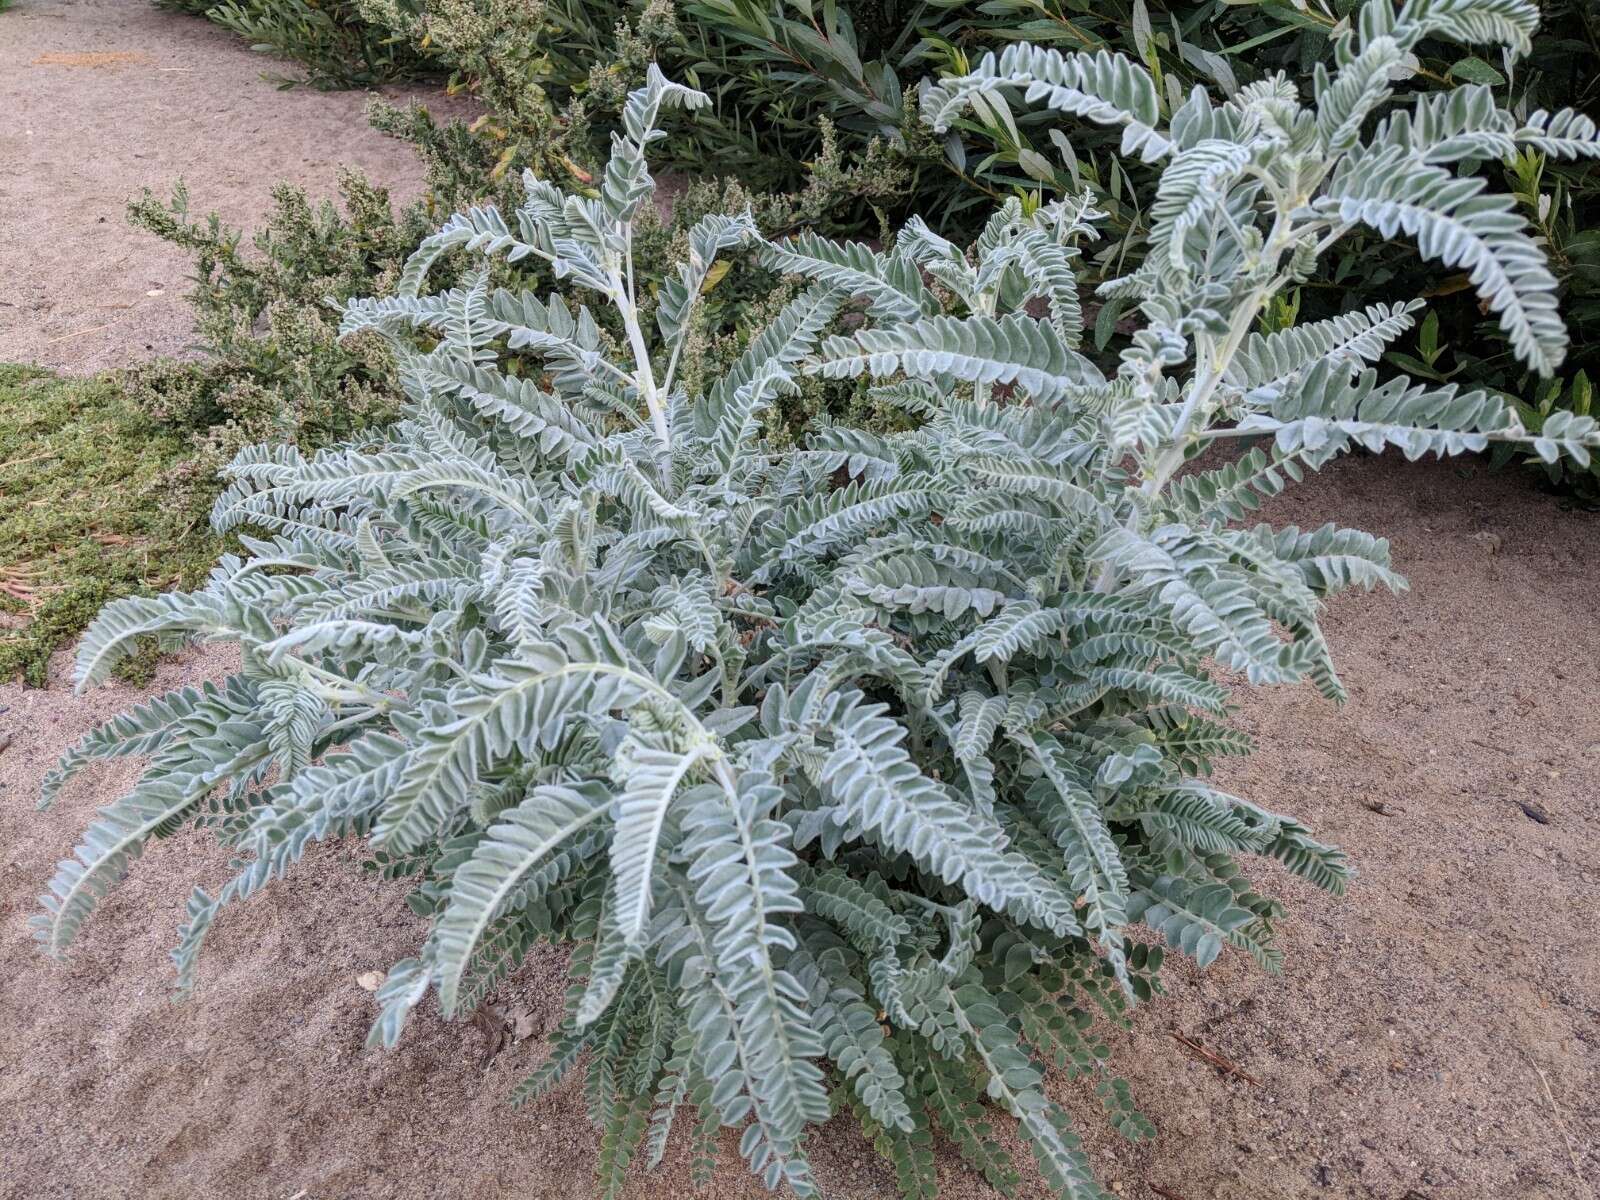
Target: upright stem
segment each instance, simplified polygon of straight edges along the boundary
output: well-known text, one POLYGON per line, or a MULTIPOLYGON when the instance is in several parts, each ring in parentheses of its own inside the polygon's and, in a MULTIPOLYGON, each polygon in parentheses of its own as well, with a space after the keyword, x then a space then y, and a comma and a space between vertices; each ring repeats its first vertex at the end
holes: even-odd
POLYGON ((663 453, 671 450, 671 435, 667 420, 667 412, 655 380, 652 361, 639 323, 637 310, 631 292, 631 280, 625 280, 620 272, 613 271, 612 276, 613 295, 623 319, 630 346, 635 362, 635 371, 632 382, 645 402, 657 440, 663 453))
MULTIPOLYGON (((977 303, 973 306, 977 314, 984 317, 993 318, 997 309, 997 294, 987 292, 976 297, 977 303)), ((990 404, 992 397, 991 386, 988 382, 978 381, 973 384, 974 402, 980 405, 990 404)))
MULTIPOLYGON (((1209 403, 1264 303, 1282 286, 1286 276, 1276 272, 1267 282, 1254 288, 1235 312, 1227 332, 1220 343, 1207 342, 1199 348, 1198 367, 1167 447, 1158 455, 1138 493, 1149 501, 1157 497, 1182 465, 1193 430, 1207 420, 1209 403)), ((1294 232, 1287 201, 1274 191, 1277 208, 1274 224, 1263 247, 1263 256, 1270 256, 1274 271, 1285 247, 1292 243, 1294 232)), ((1092 586, 1096 592, 1109 593, 1116 585, 1116 571, 1106 562, 1092 586)), ((1126 517, 1126 527, 1131 530, 1138 524, 1142 508, 1136 504, 1126 517)))
MULTIPOLYGON (((1235 312, 1225 337, 1213 348, 1209 346, 1190 385, 1189 393, 1174 428, 1171 442, 1162 452, 1140 490, 1148 498, 1157 497, 1183 463, 1191 431, 1196 424, 1204 422, 1211 399, 1264 304, 1275 294, 1284 281, 1283 274, 1275 273, 1269 280, 1253 289, 1235 312)), ((1271 260, 1274 271, 1285 247, 1292 241, 1293 229, 1289 214, 1280 206, 1262 253, 1271 260)))

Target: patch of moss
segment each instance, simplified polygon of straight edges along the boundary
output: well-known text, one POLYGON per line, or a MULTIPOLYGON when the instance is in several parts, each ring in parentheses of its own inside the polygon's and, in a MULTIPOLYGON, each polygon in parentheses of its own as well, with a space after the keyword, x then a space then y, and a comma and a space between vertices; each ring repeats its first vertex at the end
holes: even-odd
MULTIPOLYGON (((43 686, 50 654, 75 638, 106 602, 114 598, 196 586, 215 559, 220 545, 207 526, 208 489, 172 486, 195 451, 184 436, 159 426, 138 410, 111 377, 63 378, 35 367, 0 364, 0 679, 22 678, 30 685, 43 686)), ((133 677, 150 672, 153 653, 131 660, 133 677)))

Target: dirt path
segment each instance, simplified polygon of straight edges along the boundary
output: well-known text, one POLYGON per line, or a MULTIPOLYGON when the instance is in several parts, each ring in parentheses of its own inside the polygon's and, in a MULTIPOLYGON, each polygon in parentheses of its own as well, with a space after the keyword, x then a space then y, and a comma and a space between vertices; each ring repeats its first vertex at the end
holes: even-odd
POLYGON ((283 66, 250 50, 242 40, 202 20, 160 12, 146 0, 20 0, 0 16, 0 280, 0 360, 34 362, 75 372, 90 372, 185 349, 192 327, 186 305, 189 263, 176 249, 125 223, 125 204, 147 186, 164 196, 177 177, 186 178, 195 212, 218 211, 229 225, 253 228, 270 208, 271 185, 281 179, 305 186, 314 198, 332 194, 340 166, 358 167, 402 201, 418 194, 420 172, 410 147, 369 129, 362 116, 367 94, 280 90, 261 76, 283 66))
POLYGON ((1361 874, 1343 901, 1284 886, 1286 977, 1274 981, 1235 956, 1206 973, 1175 976, 1167 1003, 1148 1006, 1121 1056, 1165 1136, 1127 1161, 1131 1177, 1157 1181, 1189 1200, 1338 1196, 1393 1200, 1593 1200, 1600 1174, 1600 968, 1600 825, 1600 628, 1593 615, 1600 584, 1600 520, 1529 492, 1524 480, 1457 463, 1406 464, 1396 457, 1348 461, 1268 509, 1265 519, 1311 527, 1329 520, 1389 535, 1411 593, 1342 596, 1332 603, 1326 630, 1352 699, 1341 712, 1303 688, 1244 694, 1240 723, 1258 739, 1260 754, 1219 772, 1221 786, 1302 818, 1323 836, 1345 847, 1361 874), (1170 1032, 1190 1036, 1260 1081, 1249 1085, 1185 1057, 1170 1032))
MULTIPOLYGON (((1341 713, 1305 689, 1246 693, 1241 718, 1262 749, 1220 783, 1306 821, 1348 850, 1362 875, 1344 901, 1312 893, 1270 869, 1259 873, 1289 904, 1286 976, 1272 980, 1232 951, 1206 974, 1171 971, 1168 997, 1144 1008, 1112 1059, 1163 1133, 1153 1146, 1132 1147, 1108 1134, 1082 1086, 1060 1084, 1103 1176, 1135 1200, 1311 1200, 1592 1200, 1600 1158, 1600 935, 1593 904, 1600 879, 1600 727, 1596 723, 1600 522, 1472 466, 1348 461, 1268 514, 1303 526, 1331 519, 1388 532, 1415 590, 1403 597, 1347 595, 1333 605, 1327 627, 1353 698, 1341 713), (1173 1035, 1177 1031, 1234 1064, 1255 1083, 1199 1062, 1173 1035), (1530 819, 1519 802, 1540 806, 1549 824, 1530 819)), ((394 1053, 362 1049, 375 1004, 356 978, 413 952, 420 929, 397 888, 361 875, 355 850, 327 849, 217 925, 193 1001, 173 1007, 166 955, 192 883, 218 886, 227 856, 192 834, 155 847, 90 925, 65 965, 40 959, 24 926, 53 862, 132 773, 110 768, 71 787, 50 814, 30 811, 39 778, 59 749, 134 697, 118 687, 78 700, 59 684, 42 693, 0 688, 14 742, 0 757, 0 1080, 0 1197, 156 1198, 587 1198, 594 1142, 572 1085, 517 1114, 502 1097, 538 1059, 561 992, 560 958, 547 954, 524 970, 502 1001, 537 1032, 483 1064, 484 1036, 423 1014, 394 1053)), ((889 1196, 888 1178, 851 1130, 813 1138, 820 1175, 834 1198, 889 1196)), ((680 1144, 664 1175, 638 1181, 634 1196, 682 1194, 687 1184, 680 1144)), ((227 669, 214 653, 167 666, 162 688, 227 669)), ((713 1196, 756 1197, 729 1144, 713 1196)), ((994 1194, 952 1166, 947 1200, 986 1200, 994 1194)))

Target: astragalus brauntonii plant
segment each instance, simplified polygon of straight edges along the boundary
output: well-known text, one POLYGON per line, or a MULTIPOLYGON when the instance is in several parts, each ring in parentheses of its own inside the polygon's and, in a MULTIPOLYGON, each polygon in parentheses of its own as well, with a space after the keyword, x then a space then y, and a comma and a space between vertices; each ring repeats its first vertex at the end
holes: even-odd
MULTIPOLYGON (((1382 189, 1431 174, 1428 115, 1381 127, 1398 150, 1360 140, 1408 26, 1369 21, 1323 99, 1303 108, 1287 82, 1257 87, 1222 105, 1198 95, 1161 130, 1140 68, 1023 50, 932 93, 943 116, 1008 80, 1131 130, 1128 146, 1174 159, 1155 202, 1157 254, 1117 292, 1138 297, 1145 322, 1109 375, 1078 349, 1077 242, 1092 237, 1096 214, 1084 203, 1004 208, 972 247, 959 249, 913 221, 888 252, 807 237, 764 244, 746 217, 707 219, 675 274, 635 278, 632 219, 651 201, 644 156, 662 107, 705 98, 654 75, 631 102, 598 196, 527 180, 527 199, 515 213, 475 209, 428 238, 406 271, 400 298, 351 302, 346 331, 374 330, 392 342, 411 402, 407 418, 379 445, 351 444, 307 458, 279 446, 242 455, 215 523, 255 531, 203 591, 110 605, 83 642, 78 677, 85 686, 143 634, 237 642, 242 669, 224 684, 181 691, 114 720, 70 754, 48 789, 100 757, 148 754, 153 766, 140 785, 92 827, 75 858, 62 864, 38 932, 60 951, 143 844, 194 815, 239 854, 241 873, 215 897, 197 891, 175 956, 187 989, 202 939, 223 904, 254 892, 299 861, 309 840, 363 837, 413 882, 412 906, 431 922, 417 957, 398 962, 380 992, 373 1042, 391 1043, 430 993, 449 1016, 471 1013, 541 937, 577 942, 564 1020, 524 1099, 584 1066, 609 1194, 642 1146, 660 1159, 676 1125, 709 1163, 719 1128, 769 1185, 816 1191, 804 1150, 806 1127, 849 1109, 913 1196, 931 1195, 935 1127, 986 1177, 1006 1190, 1018 1170, 990 1135, 983 1097, 1017 1120, 1046 1182, 1069 1197, 1101 1194, 1041 1074, 1050 1063, 1091 1083, 1129 1136, 1151 1132, 1113 1075, 1095 1021, 1149 997, 1164 947, 1208 964, 1227 947, 1274 969, 1277 908, 1245 879, 1250 858, 1269 858, 1337 893, 1349 876, 1338 852, 1297 821, 1206 782, 1210 761, 1246 750, 1210 664, 1341 694, 1317 620, 1322 597, 1348 585, 1397 585, 1381 538, 1335 528, 1235 526, 1263 498, 1357 443, 1415 454, 1527 438, 1499 402, 1401 381, 1380 383, 1366 365, 1412 318, 1413 305, 1378 308, 1324 326, 1253 333, 1261 307, 1353 219, 1410 221, 1452 261, 1478 263, 1485 295, 1526 330, 1518 343, 1538 363, 1558 359, 1562 340, 1536 250, 1493 200, 1450 187, 1388 201, 1362 164, 1381 157, 1382 189), (678 380, 704 282, 719 255, 753 253, 769 267, 811 280, 722 377, 694 396, 678 380), (761 413, 804 375, 861 381, 914 426, 894 433, 824 425, 783 449, 762 439, 761 413), (558 274, 606 297, 624 332, 579 307, 491 287, 488 263, 545 258, 558 274), (1178 474, 1189 454, 1219 438, 1265 436, 1267 444, 1216 470, 1178 474), (429 292, 428 276, 447 253, 476 262, 448 291, 429 292)), ((1593 426, 1576 420, 1543 443, 1575 454, 1598 442, 1593 426)), ((1431 16, 1433 33, 1495 31, 1431 16)))

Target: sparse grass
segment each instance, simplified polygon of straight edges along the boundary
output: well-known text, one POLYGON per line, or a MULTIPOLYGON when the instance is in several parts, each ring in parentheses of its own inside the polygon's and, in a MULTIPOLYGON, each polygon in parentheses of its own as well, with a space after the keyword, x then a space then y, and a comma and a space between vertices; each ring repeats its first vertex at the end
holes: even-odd
MULTIPOLYGON (((43 686, 50 654, 75 638, 105 602, 119 596, 194 586, 217 556, 218 544, 206 525, 207 489, 176 484, 194 451, 184 435, 160 427, 136 409, 112 377, 62 378, 35 367, 0 364, 0 680, 21 677, 30 685, 43 686)), ((153 653, 134 659, 132 677, 148 673, 153 653)))

